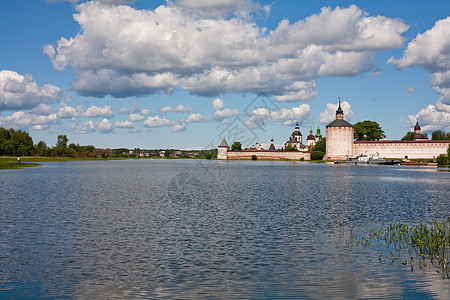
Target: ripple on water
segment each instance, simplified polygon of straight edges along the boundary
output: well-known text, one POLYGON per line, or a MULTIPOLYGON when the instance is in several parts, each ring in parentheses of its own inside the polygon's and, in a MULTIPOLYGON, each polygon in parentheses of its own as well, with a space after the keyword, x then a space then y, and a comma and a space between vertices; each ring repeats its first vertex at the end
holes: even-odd
POLYGON ((388 166, 347 166, 284 162, 228 162, 184 160, 132 160, 116 162, 72 162, 56 164, 48 163, 42 167, 2 172, 0 178, 3 188, 0 201, 0 298, 72 297, 79 298, 302 298, 322 298, 449 297, 446 282, 436 281, 435 277, 409 271, 402 265, 389 266, 379 263, 376 250, 345 247, 345 242, 336 235, 336 223, 345 222, 358 226, 370 220, 380 223, 395 222, 411 223, 449 216, 448 196, 450 173, 411 171, 402 167, 388 166))

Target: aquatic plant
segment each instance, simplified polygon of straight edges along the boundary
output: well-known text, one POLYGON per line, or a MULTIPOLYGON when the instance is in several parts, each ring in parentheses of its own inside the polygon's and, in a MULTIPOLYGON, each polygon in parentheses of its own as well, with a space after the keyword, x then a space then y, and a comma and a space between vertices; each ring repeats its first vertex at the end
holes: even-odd
MULTIPOLYGON (((385 247, 378 256, 381 263, 383 259, 388 258, 393 263, 396 261, 401 261, 403 265, 409 265, 413 271, 416 265, 425 272, 427 270, 434 270, 441 275, 443 279, 449 279, 450 229, 450 216, 446 219, 415 225, 409 225, 401 223, 390 224, 384 227, 375 226, 372 222, 365 225, 360 232, 353 227, 348 232, 348 239, 345 240, 348 247, 355 246, 369 247, 371 245, 380 245, 385 247), (436 266, 439 269, 435 270, 436 266)), ((343 228, 345 226, 339 225, 343 228)))

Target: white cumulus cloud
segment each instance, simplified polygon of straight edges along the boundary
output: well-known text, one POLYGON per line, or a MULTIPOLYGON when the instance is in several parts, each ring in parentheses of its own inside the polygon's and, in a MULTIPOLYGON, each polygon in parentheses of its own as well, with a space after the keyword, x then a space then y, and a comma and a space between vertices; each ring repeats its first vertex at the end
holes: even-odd
POLYGON ((187 123, 198 122, 205 122, 209 121, 208 119, 203 117, 201 113, 192 113, 194 114, 190 114, 188 118, 184 121, 187 123))
POLYGON ((102 107, 98 107, 94 105, 90 107, 87 110, 81 114, 81 116, 90 118, 101 117, 107 118, 111 118, 114 114, 112 107, 110 105, 106 105, 102 107))
POLYGON ((104 134, 111 133, 114 129, 114 128, 107 118, 104 118, 97 126, 98 132, 102 134, 104 134))
POLYGON ((445 19, 438 20, 432 28, 422 33, 417 34, 416 38, 410 42, 404 52, 402 57, 398 59, 390 58, 387 62, 393 64, 398 68, 406 68, 412 66, 419 66, 431 73, 431 81, 433 88, 440 96, 434 105, 429 105, 420 111, 415 115, 408 116, 410 125, 413 120, 418 119, 420 124, 424 124, 423 130, 429 132, 436 129, 448 130, 450 124, 449 120, 450 116, 450 40, 450 16, 445 19))
POLYGON ((244 6, 254 11, 259 9, 259 4, 248 0, 204 1, 181 0, 162 5, 153 10, 139 10, 126 5, 116 6, 93 2, 79 4, 74 18, 81 28, 80 33, 73 37, 60 39, 53 45, 44 46, 44 51, 49 57, 55 69, 60 70, 70 66, 76 78, 72 83, 72 88, 82 95, 100 97, 111 95, 118 97, 138 96, 163 92, 169 93, 178 87, 197 95, 212 96, 228 92, 247 93, 259 93, 263 91, 279 101, 291 101, 308 100, 317 96, 314 79, 328 76, 351 76, 377 70, 375 52, 400 47, 405 39, 401 35, 409 28, 401 20, 378 16, 370 16, 356 6, 330 8, 325 7, 318 13, 292 23, 283 19, 274 30, 269 31, 257 25, 251 18, 243 18, 234 13, 228 18, 210 18, 211 12, 244 11, 244 6))
POLYGON ((182 112, 186 113, 189 112, 193 112, 194 110, 195 109, 190 106, 179 105, 177 106, 172 107, 170 106, 165 106, 161 108, 160 107, 160 112, 168 112, 172 111, 177 112, 182 112))
POLYGON ((130 114, 129 116, 129 120, 133 122, 137 122, 141 121, 145 119, 145 116, 142 115, 138 113, 136 114, 130 114))
POLYGON ((172 122, 165 118, 161 118, 158 116, 151 117, 151 116, 145 120, 144 125, 146 127, 163 127, 172 125, 172 122))
POLYGON ((51 114, 47 116, 34 114, 26 113, 22 111, 18 111, 9 116, 3 117, 0 116, 0 126, 8 128, 10 127, 25 130, 42 130, 47 129, 50 125, 58 123, 58 118, 56 114, 51 114))
POLYGON ((231 117, 238 116, 240 113, 238 109, 232 109, 224 108, 224 103, 222 99, 218 98, 214 100, 213 101, 213 119, 215 119, 221 121, 227 118, 231 117))
MULTIPOLYGON (((330 123, 335 120, 336 116, 336 111, 338 107, 338 103, 329 103, 326 105, 326 109, 324 112, 320 113, 320 118, 319 123, 322 124, 326 125, 330 123)), ((341 107, 344 113, 344 118, 346 121, 350 121, 353 117, 354 113, 349 102, 345 101, 341 101, 341 107)))
POLYGON ((78 119, 74 118, 70 128, 71 132, 75 133, 76 134, 82 134, 91 133, 96 131, 96 124, 91 120, 81 123, 78 119))
POLYGON ((180 132, 185 130, 186 129, 186 125, 183 121, 182 123, 176 124, 175 124, 171 127, 171 131, 177 133, 175 132, 180 132))
POLYGON ((130 129, 134 128, 135 124, 128 120, 125 121, 117 121, 114 123, 114 127, 117 128, 126 128, 130 129))
POLYGON ((21 75, 16 72, 8 70, 2 70, 0 73, 0 110, 11 109, 17 109, 32 108, 42 103, 49 102, 57 99, 62 96, 62 91, 57 87, 53 85, 47 84, 40 88, 30 75, 21 75))
POLYGON ((260 127, 266 121, 279 122, 283 125, 292 125, 297 122, 301 124, 309 120, 311 116, 311 112, 309 104, 303 104, 289 109, 283 108, 277 111, 272 111, 267 108, 263 107, 257 108, 251 112, 250 117, 246 122, 246 125, 253 128, 260 127))

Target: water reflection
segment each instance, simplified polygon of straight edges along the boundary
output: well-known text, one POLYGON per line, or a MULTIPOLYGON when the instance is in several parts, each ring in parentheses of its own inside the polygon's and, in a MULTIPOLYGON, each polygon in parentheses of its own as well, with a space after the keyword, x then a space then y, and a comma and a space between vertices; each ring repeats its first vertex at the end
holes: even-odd
POLYGON ((379 264, 377 251, 372 249, 347 248, 336 232, 336 223, 345 222, 358 226, 370 220, 381 223, 396 221, 414 223, 419 220, 441 218, 449 215, 448 200, 450 174, 434 172, 409 172, 400 167, 380 166, 365 167, 283 162, 209 162, 157 160, 136 161, 48 163, 41 167, 0 173, 0 181, 5 188, 0 197, 0 298, 46 297, 105 298, 281 298, 293 297, 316 298, 340 297, 344 298, 427 297, 448 296, 447 282, 432 276, 410 271, 406 266, 379 264))

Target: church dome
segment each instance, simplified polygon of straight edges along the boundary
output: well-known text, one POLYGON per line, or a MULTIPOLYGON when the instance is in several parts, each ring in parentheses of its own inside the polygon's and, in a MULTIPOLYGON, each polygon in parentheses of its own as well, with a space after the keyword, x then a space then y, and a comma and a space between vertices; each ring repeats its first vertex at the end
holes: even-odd
POLYGON ((415 126, 414 129, 416 132, 417 130, 420 131, 421 129, 421 128, 418 123, 418 121, 417 121, 415 126))

